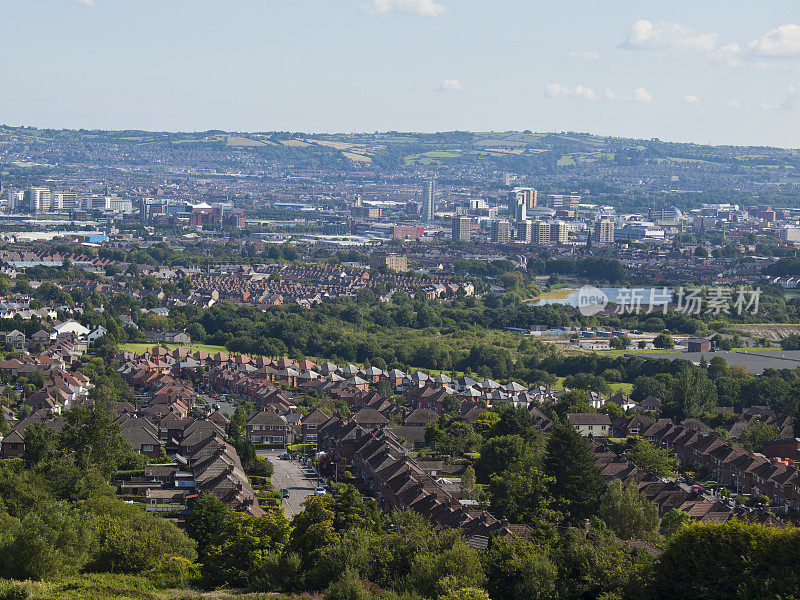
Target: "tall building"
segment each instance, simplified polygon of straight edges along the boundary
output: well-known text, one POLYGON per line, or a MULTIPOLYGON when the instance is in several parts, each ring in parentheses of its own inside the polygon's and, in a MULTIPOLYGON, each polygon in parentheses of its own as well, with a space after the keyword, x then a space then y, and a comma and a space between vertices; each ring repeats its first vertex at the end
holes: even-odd
POLYGON ((516 223, 515 240, 522 243, 531 243, 532 241, 534 222, 530 220, 523 220, 516 223))
POLYGON ((525 198, 521 195, 511 192, 508 197, 508 207, 509 219, 519 222, 525 221, 527 217, 526 212, 527 206, 525 198))
POLYGON ((562 221, 550 221, 549 242, 552 244, 566 244, 569 238, 568 233, 568 228, 566 222, 562 221))
POLYGON ((592 242, 600 244, 608 244, 614 242, 614 237, 615 225, 613 221, 605 220, 599 220, 594 223, 594 229, 592 237, 592 242))
POLYGON ((452 241, 471 241, 472 219, 467 216, 459 216, 452 219, 452 241))
POLYGON ((493 220, 491 223, 491 240, 493 243, 506 244, 510 242, 510 235, 511 229, 509 221, 505 220, 493 220))
POLYGON ((20 211, 25 210, 25 192, 21 190, 9 190, 8 193, 7 207, 9 211, 20 211))
POLYGON ((435 210, 435 183, 432 179, 425 183, 423 190, 422 217, 424 222, 431 222, 434 220, 435 210))
POLYGON ((51 192, 49 188, 41 187, 33 187, 26 191, 27 206, 27 210, 32 213, 43 212, 49 212, 51 209, 51 192))
POLYGON ((540 245, 546 245, 550 244, 551 227, 551 223, 546 221, 534 221, 532 228, 532 243, 540 245))
POLYGON ((517 187, 508 193, 508 197, 509 207, 513 202, 515 205, 520 201, 527 209, 531 209, 537 206, 538 200, 538 191, 532 188, 517 187))

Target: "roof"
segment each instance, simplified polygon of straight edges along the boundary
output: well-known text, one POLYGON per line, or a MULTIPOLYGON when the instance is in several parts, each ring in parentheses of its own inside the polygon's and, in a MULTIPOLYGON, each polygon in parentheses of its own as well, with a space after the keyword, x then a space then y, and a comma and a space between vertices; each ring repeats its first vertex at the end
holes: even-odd
POLYGON ((573 425, 604 425, 611 426, 611 421, 608 415, 601 413, 567 413, 567 421, 573 425))

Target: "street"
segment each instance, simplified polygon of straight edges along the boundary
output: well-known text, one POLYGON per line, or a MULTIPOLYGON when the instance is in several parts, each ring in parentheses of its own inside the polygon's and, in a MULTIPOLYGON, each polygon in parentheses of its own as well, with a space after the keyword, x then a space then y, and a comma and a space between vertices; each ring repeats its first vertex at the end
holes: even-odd
POLYGON ((317 477, 312 467, 303 465, 296 460, 284 460, 277 458, 284 450, 258 450, 256 454, 269 458, 274 466, 274 472, 272 478, 273 487, 277 490, 285 488, 290 491, 290 497, 282 500, 285 514, 289 519, 302 510, 301 504, 307 496, 313 495, 317 484, 317 477))

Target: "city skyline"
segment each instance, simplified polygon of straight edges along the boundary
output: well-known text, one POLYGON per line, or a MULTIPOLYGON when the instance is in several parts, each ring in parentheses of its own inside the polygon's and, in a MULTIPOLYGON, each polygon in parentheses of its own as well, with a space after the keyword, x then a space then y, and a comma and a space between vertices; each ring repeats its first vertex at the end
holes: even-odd
POLYGON ((3 12, 9 26, 0 48, 9 57, 0 109, 4 123, 52 128, 263 131, 284 130, 314 132, 474 130, 584 131, 604 135, 721 144, 800 146, 792 132, 800 122, 800 30, 790 1, 774 2, 768 15, 743 2, 709 2, 700 7, 683 1, 660 7, 622 1, 610 9, 582 1, 551 7, 509 0, 501 3, 418 0, 259 2, 243 0, 224 12, 218 2, 122 3, 117 0, 45 0, 37 2, 7 2, 3 12))

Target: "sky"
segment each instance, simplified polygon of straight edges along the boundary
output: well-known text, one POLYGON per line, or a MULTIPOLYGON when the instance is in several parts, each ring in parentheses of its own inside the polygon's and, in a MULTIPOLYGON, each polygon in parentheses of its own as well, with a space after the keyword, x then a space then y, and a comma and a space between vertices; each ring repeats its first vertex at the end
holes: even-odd
POLYGON ((703 143, 800 147, 800 13, 797 0, 693 0, 606 0, 251 0, 0 0, 0 123, 55 128, 116 129, 342 132, 474 130, 580 131, 605 135, 703 143))

